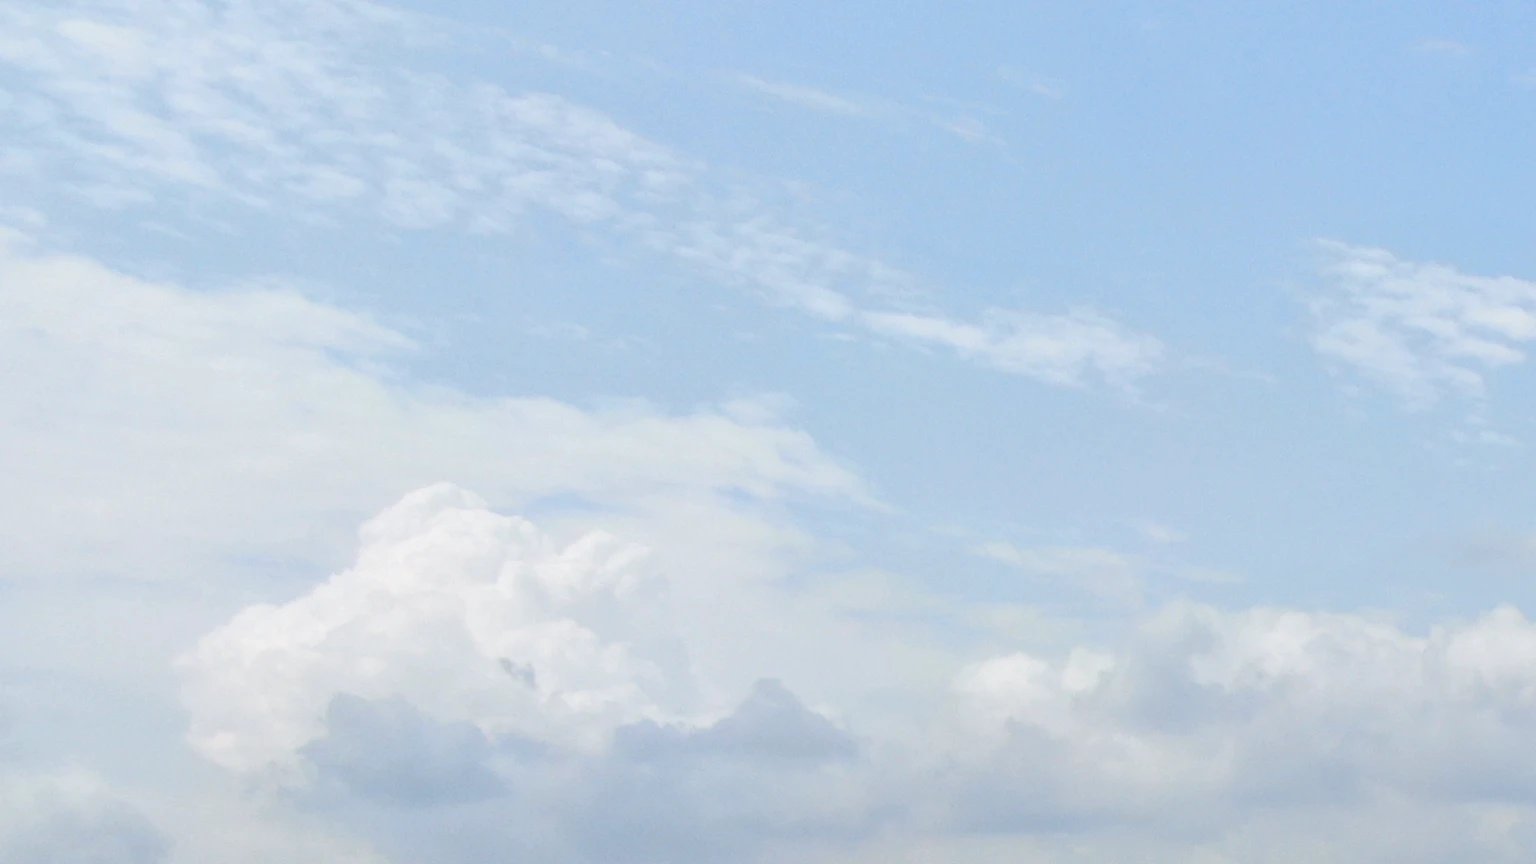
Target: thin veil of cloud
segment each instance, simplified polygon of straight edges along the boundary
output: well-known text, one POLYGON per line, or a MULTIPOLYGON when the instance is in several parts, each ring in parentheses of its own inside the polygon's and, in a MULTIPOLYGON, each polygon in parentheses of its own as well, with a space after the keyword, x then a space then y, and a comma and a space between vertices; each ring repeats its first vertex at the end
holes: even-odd
MULTIPOLYGON (((576 228, 609 230, 635 248, 663 255, 709 280, 747 291, 825 322, 868 328, 901 311, 880 308, 878 298, 912 294, 919 281, 901 269, 845 249, 722 183, 698 161, 621 126, 600 112, 547 93, 516 94, 480 81, 458 81, 413 69, 410 53, 437 32, 430 22, 357 0, 274 4, 246 0, 222 5, 146 0, 114 8, 74 2, 43 8, 0 6, 0 61, 29 84, 25 97, 0 104, 16 132, 13 151, 33 176, 45 173, 105 208, 143 206, 169 195, 191 203, 232 200, 268 212, 293 209, 325 219, 363 210, 406 230, 508 231, 534 213, 552 214, 576 228)), ((1087 382, 1101 374, 1117 383, 1146 376, 1157 368, 1146 337, 1120 325, 1084 330, 1079 315, 1007 311, 998 314, 1038 321, 1048 333, 1015 326, 1002 352, 957 351, 1002 371, 1054 384, 1087 382), (1051 363, 1013 362, 1006 358, 1046 353, 1060 357, 1051 363)), ((817 110, 862 114, 856 103, 816 90, 746 77, 743 86, 817 110)), ((969 139, 989 134, 973 124, 954 128, 969 139)), ((956 326, 997 329, 995 321, 956 326)))

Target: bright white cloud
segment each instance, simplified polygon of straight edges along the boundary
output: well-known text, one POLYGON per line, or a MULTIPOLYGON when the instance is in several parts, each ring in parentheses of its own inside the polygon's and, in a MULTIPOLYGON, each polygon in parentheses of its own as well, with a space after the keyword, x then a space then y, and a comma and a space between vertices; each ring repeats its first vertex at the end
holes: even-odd
POLYGON ((270 287, 201 293, 135 279, 78 258, 26 253, 12 237, 0 249, 0 459, 8 490, 0 508, 10 528, 0 556, 0 572, 8 576, 105 573, 147 578, 189 576, 242 556, 300 560, 337 552, 357 520, 407 490, 445 479, 473 484, 499 503, 520 508, 551 495, 571 496, 606 507, 616 521, 645 514, 637 531, 690 531, 689 522, 708 520, 723 545, 773 533, 747 502, 722 503, 727 493, 769 502, 793 493, 863 499, 860 483, 801 432, 784 425, 766 403, 672 417, 642 406, 592 412, 546 399, 494 399, 411 385, 389 371, 389 364, 414 349, 407 338, 364 317, 270 287))
MULTIPOLYGON (((1162 350, 1156 341, 1089 311, 1057 316, 998 310, 979 323, 928 319, 878 307, 880 299, 912 295, 919 280, 883 262, 847 250, 779 214, 758 197, 722 184, 700 163, 620 126, 598 111, 543 93, 512 94, 492 85, 418 72, 409 61, 413 43, 436 38, 436 24, 358 0, 218 4, 141 0, 123 5, 0 3, 0 59, 28 85, 0 104, 11 125, 10 149, 25 156, 27 174, 48 173, 102 206, 127 206, 168 196, 193 202, 236 200, 253 207, 335 215, 337 207, 363 207, 406 229, 453 227, 479 232, 509 231, 535 213, 553 214, 577 227, 611 230, 638 248, 658 252, 708 277, 825 321, 855 325, 875 334, 938 340, 989 367, 1055 384, 1079 384, 1096 372, 1119 384, 1154 372, 1162 350)), ((851 111, 856 105, 826 93, 748 78, 742 81, 760 91, 825 110, 851 111)))
POLYGON ((440 721, 469 721, 490 736, 511 735, 569 746, 596 747, 620 724, 670 717, 657 703, 687 684, 687 657, 668 656, 659 634, 636 632, 656 594, 639 562, 645 551, 593 533, 562 549, 524 520, 494 515, 483 502, 452 486, 440 485, 415 492, 365 525, 357 562, 295 602, 246 609, 180 660, 195 749, 220 765, 243 771, 275 767, 296 777, 293 756, 324 733, 326 712, 340 693, 371 700, 403 698, 440 721))
MULTIPOLYGON (((862 713, 844 730, 777 685, 764 685, 738 709, 682 722, 643 647, 669 631, 692 653, 695 634, 643 604, 632 558, 597 555, 590 539, 562 552, 521 520, 494 515, 458 490, 439 487, 414 494, 367 527, 359 564, 289 605, 249 608, 187 655, 182 667, 195 740, 206 755, 241 770, 288 758, 345 784, 364 809, 424 798, 391 818, 420 821, 414 840, 489 850, 553 829, 551 861, 607 860, 622 848, 644 860, 745 860, 758 854, 808 860, 857 860, 897 836, 905 846, 952 856, 984 835, 1031 860, 1118 860, 1138 850, 1153 860, 1279 861, 1266 845, 1343 861, 1517 861, 1536 824, 1536 749, 1527 738, 1536 708, 1536 628, 1512 607, 1416 635, 1373 617, 1262 608, 1236 612, 1178 603, 1142 619, 1119 644, 1046 654, 1006 653, 953 667, 948 695, 911 680, 904 685, 945 707, 921 715, 922 734, 889 738, 869 733, 862 713), (1408 813, 1424 823, 1414 844, 1381 843, 1378 828, 1408 813), (630 841, 591 830, 593 824, 620 825, 648 836, 630 841), (605 731, 583 746, 569 738, 594 721, 605 731), (548 742, 555 751, 529 751, 528 740, 548 742)), ((768 676, 774 661, 735 656, 768 676)), ((882 671, 850 664, 847 680, 882 671)))
POLYGON ((1479 399, 1485 396, 1487 372, 1526 362, 1525 344, 1536 338, 1536 283, 1508 276, 1496 277, 1466 275, 1446 265, 1405 261, 1382 249, 1364 248, 1328 241, 1319 244, 1326 258, 1322 271, 1329 291, 1311 303, 1315 326, 1311 344, 1325 358, 1348 368, 1399 397, 1411 409, 1426 409, 1449 394, 1479 399))
MULTIPOLYGON (((1536 750, 1523 740, 1536 707, 1536 679, 1527 660, 1536 655, 1536 628, 1517 610, 1502 607, 1472 622, 1438 627, 1425 636, 1413 636, 1385 622, 1357 616, 1263 609, 1226 614, 1207 607, 1176 605, 1148 618, 1118 655, 1075 651, 1059 664, 1022 654, 994 658, 971 668, 959 677, 959 694, 1013 758, 1030 759, 1040 783, 1019 783, 1018 794, 1058 795, 1050 806, 1062 819, 1074 814, 1179 820, 1180 809, 1236 811, 1331 800, 1354 807, 1388 794, 1429 801, 1534 803, 1536 794, 1536 750)), ((997 768, 994 754, 982 771, 997 768)))

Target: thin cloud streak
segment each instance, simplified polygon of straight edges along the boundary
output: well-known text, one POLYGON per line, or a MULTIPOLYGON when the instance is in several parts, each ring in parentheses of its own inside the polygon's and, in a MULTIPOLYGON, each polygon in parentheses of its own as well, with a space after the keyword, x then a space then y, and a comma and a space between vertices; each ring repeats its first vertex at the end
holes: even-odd
POLYGON ((872 109, 858 102, 812 87, 769 81, 751 75, 739 74, 734 79, 745 87, 778 100, 820 112, 850 116, 864 116, 872 113, 872 109))
MULTIPOLYGON (((702 275, 824 322, 852 325, 873 338, 921 328, 900 309, 881 308, 880 299, 920 293, 916 276, 817 236, 748 192, 720 183, 707 166, 615 123, 602 113, 547 93, 514 94, 480 81, 457 81, 415 70, 408 60, 431 26, 370 3, 340 0, 274 5, 241 0, 222 6, 147 0, 108 11, 83 2, 48 7, 0 6, 0 61, 30 85, 26 98, 0 104, 0 114, 11 123, 13 146, 34 175, 67 178, 101 206, 126 207, 171 197, 188 203, 235 200, 259 211, 294 210, 322 220, 347 211, 370 212, 404 230, 512 231, 532 213, 550 213, 576 228, 604 230, 702 275)), ((952 322, 980 333, 993 346, 956 352, 999 370, 1053 384, 1078 384, 1098 375, 1118 386, 1157 371, 1154 341, 1091 312, 1056 315, 1000 310, 981 323, 952 322)), ((757 90, 823 110, 850 112, 857 104, 819 91, 752 79, 757 90)))

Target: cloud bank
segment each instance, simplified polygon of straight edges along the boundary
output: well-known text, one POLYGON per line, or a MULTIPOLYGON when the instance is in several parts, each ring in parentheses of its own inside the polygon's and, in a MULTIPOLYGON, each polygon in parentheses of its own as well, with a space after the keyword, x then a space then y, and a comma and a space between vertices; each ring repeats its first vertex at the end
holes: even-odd
MULTIPOLYGON (((251 607, 208 635, 179 663, 195 748, 230 770, 259 774, 281 765, 286 781, 399 855, 450 847, 461 861, 493 860, 493 850, 526 849, 549 861, 859 860, 901 835, 910 848, 961 848, 984 837, 1011 838, 1020 860, 1067 861, 1051 844, 1069 844, 1081 860, 1119 860, 1127 845, 1224 861, 1283 860, 1250 852, 1260 836, 1289 853, 1352 861, 1515 860, 1536 821, 1536 749, 1528 742, 1536 702, 1536 626, 1512 607, 1416 635, 1367 616, 1262 608, 1231 612, 1182 602, 1143 616, 1111 646, 1065 646, 1055 654, 1007 652, 954 665, 945 686, 904 685, 941 709, 916 722, 916 735, 885 735, 876 708, 809 710, 771 667, 734 708, 689 657, 702 648, 667 614, 668 592, 648 589, 638 550, 601 535, 559 549, 524 520, 496 515, 462 490, 437 485, 412 494, 364 526, 357 564, 286 605, 251 607), (1381 841, 1372 832, 1408 812, 1434 828, 1413 846, 1381 841), (1307 814, 1325 814, 1330 826, 1284 839, 1307 814)), ((837 671, 850 682, 874 670, 849 665, 837 671)))

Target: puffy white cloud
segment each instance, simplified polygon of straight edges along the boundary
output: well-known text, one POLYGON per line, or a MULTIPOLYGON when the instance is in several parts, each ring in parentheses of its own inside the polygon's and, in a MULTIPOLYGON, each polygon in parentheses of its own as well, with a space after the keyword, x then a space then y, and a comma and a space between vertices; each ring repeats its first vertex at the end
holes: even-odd
POLYGON ((1385 796, 1451 805, 1495 801, 1528 806, 1536 801, 1536 750, 1528 739, 1536 719, 1536 627, 1513 608, 1501 608, 1471 622, 1438 627, 1422 637, 1362 616, 1261 609, 1227 614, 1208 607, 1176 605, 1144 620, 1122 651, 1112 655, 1076 650, 1059 664, 1022 654, 994 658, 969 668, 956 684, 967 715, 993 743, 974 778, 986 794, 988 819, 1160 821, 1201 825, 1204 831, 1225 832, 1264 808, 1330 804, 1359 808, 1385 796))
MULTIPOLYGON (((827 711, 806 709, 787 686, 763 682, 736 708, 723 711, 721 666, 691 662, 702 653, 724 653, 738 674, 770 676, 795 661, 792 650, 755 655, 695 627, 630 548, 603 537, 561 548, 517 518, 496 515, 461 490, 436 486, 416 493, 367 525, 358 563, 289 605, 251 607, 204 639, 181 663, 194 744, 208 757, 243 772, 279 765, 337 818, 406 857, 428 848, 453 848, 463 861, 493 860, 498 848, 538 848, 545 860, 872 860, 894 837, 943 861, 990 835, 995 859, 1112 861, 1143 853, 1148 860, 1279 861, 1278 849, 1326 861, 1515 861, 1536 819, 1536 626, 1511 607, 1416 634, 1371 616, 1260 608, 1232 612, 1180 602, 1144 617, 1120 640, 1055 652, 1005 653, 953 666, 947 692, 922 676, 881 668, 879 656, 828 652, 852 637, 810 614, 797 619, 827 665, 858 710, 842 715, 835 687, 827 711), (1406 816, 1416 821, 1413 842, 1383 842, 1380 828, 1406 816), (879 680, 885 700, 877 706, 858 695, 860 678, 879 680)), ((784 622, 771 607, 720 606, 726 628, 753 626, 753 614, 784 622)), ((753 583, 727 581, 731 590, 751 593, 753 583)))
POLYGON ((1348 367, 1397 396, 1411 409, 1426 409, 1448 394, 1480 399, 1485 395, 1487 372, 1526 362, 1524 344, 1536 338, 1536 283, 1508 276, 1494 277, 1467 275, 1447 265, 1404 261, 1385 249, 1357 247, 1327 240, 1319 244, 1326 258, 1323 270, 1330 291, 1310 302, 1316 328, 1311 340, 1314 348, 1325 358, 1348 367))
POLYGON ((244 771, 272 766, 294 772, 297 752, 324 734, 327 713, 338 694, 373 700, 400 697, 441 721, 468 721, 490 736, 510 735, 588 749, 602 745, 614 727, 646 718, 665 718, 667 697, 689 674, 686 657, 668 656, 667 646, 642 626, 649 592, 638 549, 594 533, 562 549, 523 520, 489 513, 482 501, 446 484, 417 491, 364 526, 357 563, 284 606, 252 606, 209 635, 180 661, 194 747, 220 765, 244 771))

